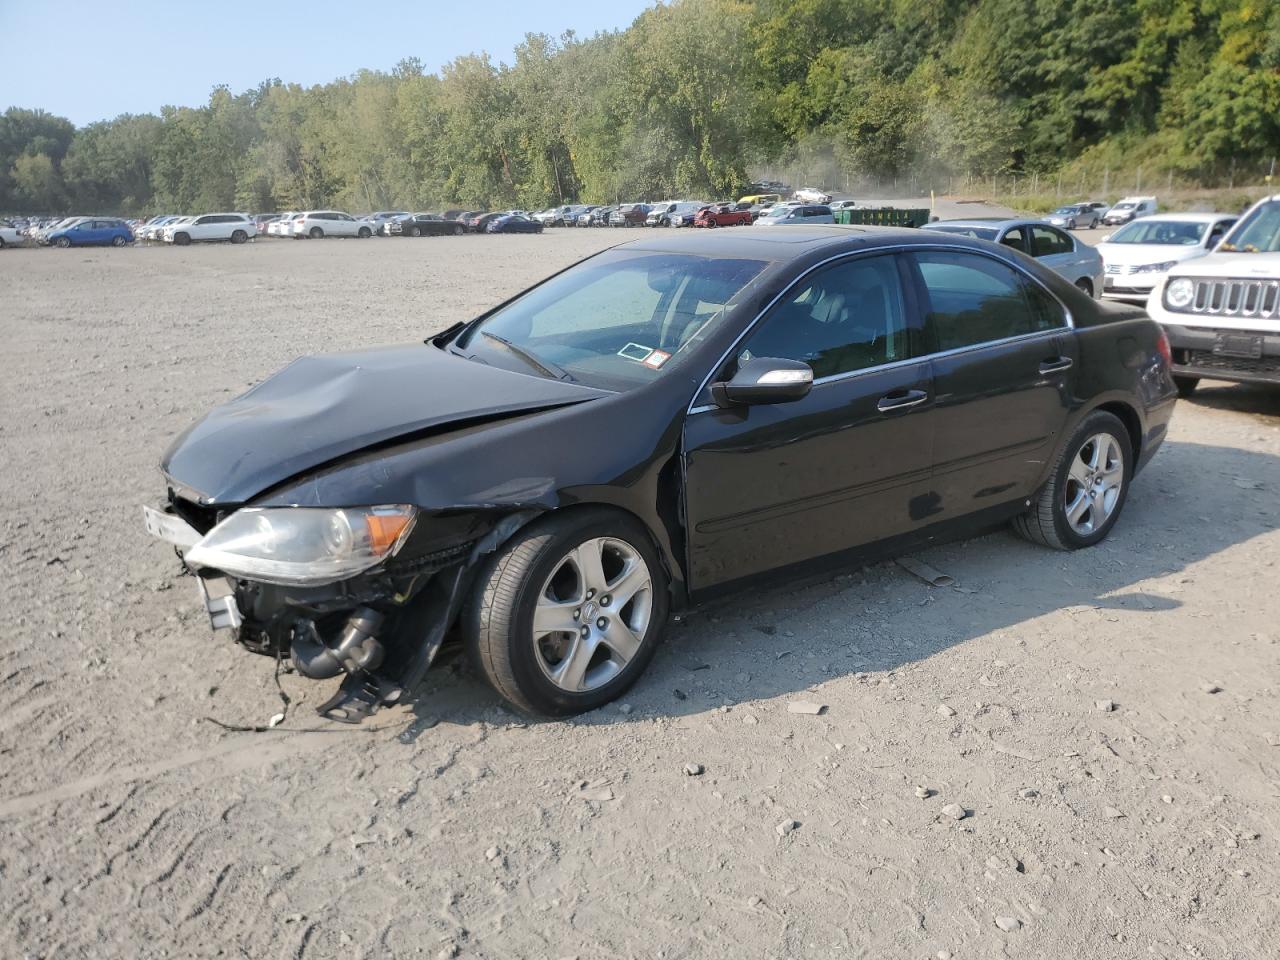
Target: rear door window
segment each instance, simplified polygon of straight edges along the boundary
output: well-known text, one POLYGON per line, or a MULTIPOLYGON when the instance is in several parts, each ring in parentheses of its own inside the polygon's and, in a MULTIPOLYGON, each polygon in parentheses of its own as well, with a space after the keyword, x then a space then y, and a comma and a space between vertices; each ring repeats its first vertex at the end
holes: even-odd
POLYGON ((1026 238, 1024 227, 1014 227, 1007 231, 1001 238, 999 242, 1002 244, 1025 253, 1029 250, 1026 238))
POLYGON ((1065 311, 1057 300, 1031 280, 1009 266, 993 259, 974 254, 937 251, 912 254, 924 286, 927 324, 937 351, 952 350, 1059 328, 1067 324, 1065 311))
POLYGON ((1051 227, 1035 225, 1031 228, 1032 238, 1032 256, 1039 257, 1061 254, 1068 254, 1074 252, 1074 243, 1067 235, 1051 227))

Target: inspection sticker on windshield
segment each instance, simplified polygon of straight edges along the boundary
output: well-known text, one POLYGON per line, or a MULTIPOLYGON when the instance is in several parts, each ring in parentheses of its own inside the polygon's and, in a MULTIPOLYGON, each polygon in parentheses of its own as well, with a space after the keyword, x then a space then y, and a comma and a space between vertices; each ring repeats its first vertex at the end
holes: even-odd
POLYGON ((616 353, 619 356, 642 363, 646 361, 654 351, 653 348, 634 343, 628 343, 616 353))
POLYGON ((646 366, 655 369, 659 369, 671 356, 671 354, 659 349, 654 349, 642 363, 646 366))

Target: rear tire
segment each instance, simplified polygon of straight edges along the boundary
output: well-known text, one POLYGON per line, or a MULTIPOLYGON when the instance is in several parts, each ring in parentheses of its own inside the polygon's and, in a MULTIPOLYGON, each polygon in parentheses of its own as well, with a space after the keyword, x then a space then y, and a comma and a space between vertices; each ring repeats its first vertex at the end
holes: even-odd
POLYGON ((312 227, 309 232, 310 239, 320 239, 324 237, 324 233, 322 229, 318 227, 312 227))
POLYGON ((415 226, 410 229, 409 233, 411 237, 421 237, 421 228, 415 226))
POLYGON ((1093 297, 1094 293, 1091 282, 1088 279, 1082 278, 1077 280, 1075 285, 1081 290, 1089 296, 1093 297))
POLYGON ((623 694, 638 678, 653 658, 668 611, 667 585, 662 566, 646 529, 631 517, 608 510, 588 509, 547 516, 520 530, 481 567, 463 622, 467 649, 478 670, 505 700, 526 713, 549 717, 567 716, 595 709, 623 694), (627 599, 615 604, 611 592, 630 589, 627 599), (578 559, 588 560, 586 573, 578 559), (553 628, 563 621, 565 631, 553 628))
POLYGON ((1011 521, 1017 534, 1035 543, 1060 550, 1074 550, 1094 545, 1108 535, 1123 509, 1133 472, 1132 444, 1126 427, 1116 416, 1105 411, 1096 411, 1084 419, 1063 448, 1049 480, 1033 500, 1030 510, 1011 521))
POLYGON ((1189 398, 1196 390, 1200 381, 1200 377, 1194 377, 1174 376, 1174 381, 1177 389, 1177 393, 1180 398, 1189 398))
POLYGON ((372 232, 367 226, 359 228, 357 236, 362 239, 366 239, 372 237, 372 232))
POLYGON ((235 230, 230 238, 231 243, 236 244, 242 244, 246 242, 248 238, 244 230, 235 230))
POLYGON ((113 237, 111 242, 113 246, 117 247, 121 247, 125 245, 126 240, 123 236, 117 235, 113 237))
POLYGON ((189 235, 185 233, 179 233, 175 235, 174 241, 175 245, 184 246, 191 244, 191 239, 189 235))
POLYGON ((462 236, 465 232, 465 227, 460 224, 454 226, 453 231, 454 236, 462 236))

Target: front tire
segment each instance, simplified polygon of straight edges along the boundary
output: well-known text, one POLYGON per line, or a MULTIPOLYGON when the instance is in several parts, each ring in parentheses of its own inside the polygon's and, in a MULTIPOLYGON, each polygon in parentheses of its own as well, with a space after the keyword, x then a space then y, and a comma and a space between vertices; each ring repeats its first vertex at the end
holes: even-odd
POLYGON ((231 243, 236 244, 242 244, 246 242, 248 237, 244 230, 235 230, 230 238, 231 243))
POLYGON ((560 718, 595 709, 618 697, 636 681, 654 655, 668 611, 667 586, 661 563, 646 529, 631 517, 605 510, 589 509, 544 517, 521 530, 482 566, 464 621, 467 648, 477 668, 504 699, 527 714, 560 718))
POLYGON ((1015 531, 1030 541, 1059 550, 1073 550, 1095 545, 1108 535, 1123 509, 1134 466, 1132 446, 1127 429, 1115 415, 1104 411, 1096 411, 1084 419, 1066 445, 1049 481, 1040 492, 1029 510, 1012 521, 1015 531))
POLYGON ((1180 398, 1189 398, 1196 390, 1200 381, 1199 377, 1174 376, 1174 381, 1177 389, 1177 393, 1180 398))
POLYGON ((361 239, 366 239, 371 238, 372 232, 369 228, 365 227, 359 228, 357 236, 361 239))
POLYGON ((454 226, 453 231, 453 235, 458 236, 462 236, 465 232, 465 227, 460 224, 454 226))
POLYGON ((416 238, 421 236, 421 230, 418 226, 413 226, 409 232, 410 236, 416 238))
POLYGON ((68 237, 59 237, 55 242, 55 246, 62 249, 68 248, 72 245, 68 237))
POLYGON ((185 233, 177 233, 174 238, 175 245, 184 246, 191 244, 191 239, 189 235, 185 233))

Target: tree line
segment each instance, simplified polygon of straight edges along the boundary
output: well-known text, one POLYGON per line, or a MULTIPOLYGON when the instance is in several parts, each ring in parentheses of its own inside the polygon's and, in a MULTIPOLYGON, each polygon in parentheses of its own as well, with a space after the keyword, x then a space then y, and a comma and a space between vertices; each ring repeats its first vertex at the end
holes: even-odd
POLYGON ((387 72, 369 70, 309 88, 272 79, 239 94, 218 86, 203 107, 164 107, 159 114, 125 115, 79 127, 39 109, 9 108, 0 118, 0 211, 142 213, 157 211, 424 208, 446 205, 539 208, 560 202, 733 195, 766 165, 818 159, 826 172, 861 182, 909 176, 924 184, 932 177, 1054 173, 1089 160, 1142 163, 1211 185, 1230 163, 1262 164, 1280 151, 1280 4, 1263 0, 675 0, 646 9, 627 29, 587 37, 529 34, 506 64, 479 53, 460 56, 434 74, 411 58, 387 72))

